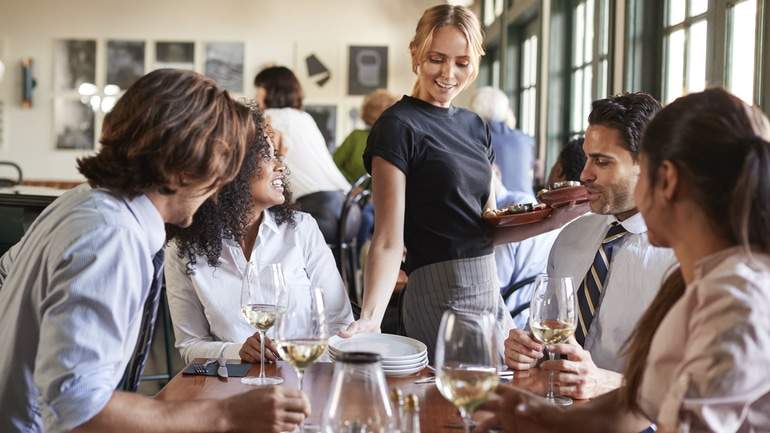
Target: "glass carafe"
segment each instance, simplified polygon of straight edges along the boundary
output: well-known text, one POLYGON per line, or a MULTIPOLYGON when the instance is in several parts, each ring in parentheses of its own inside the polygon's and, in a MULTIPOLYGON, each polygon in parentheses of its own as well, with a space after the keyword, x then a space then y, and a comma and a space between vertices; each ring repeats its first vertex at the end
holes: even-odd
POLYGON ((322 418, 321 431, 325 433, 390 433, 396 431, 395 421, 392 408, 388 396, 388 390, 387 385, 378 354, 361 352, 342 353, 336 359, 332 381, 331 394, 322 418))

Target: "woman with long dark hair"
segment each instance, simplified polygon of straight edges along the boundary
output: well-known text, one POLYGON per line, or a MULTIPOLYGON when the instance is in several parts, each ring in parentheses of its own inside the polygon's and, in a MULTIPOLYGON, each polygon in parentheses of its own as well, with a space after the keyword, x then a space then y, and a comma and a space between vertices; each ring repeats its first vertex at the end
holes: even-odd
POLYGON ((647 222, 650 243, 673 248, 681 266, 669 276, 634 331, 626 348, 627 365, 625 386, 588 403, 565 410, 550 406, 540 398, 510 387, 499 387, 500 398, 486 406, 497 413, 480 430, 500 423, 505 431, 612 432, 637 432, 653 421, 661 431, 710 432, 768 431, 770 427, 770 326, 770 167, 770 124, 763 114, 722 89, 716 88, 679 98, 659 112, 648 126, 641 145, 640 178, 635 191, 637 206, 647 222))
MULTIPOLYGON (((259 129, 258 140, 248 146, 242 167, 235 180, 223 187, 215 198, 207 201, 198 210, 190 227, 171 231, 173 241, 169 247, 165 272, 169 305, 176 337, 176 345, 186 362, 196 358, 215 358, 223 355, 227 358, 240 358, 250 363, 261 359, 259 336, 239 315, 241 285, 248 266, 262 267, 275 263, 282 264, 289 291, 289 309, 310 310, 309 287, 323 288, 330 329, 334 333, 352 321, 351 307, 341 278, 330 250, 326 244, 314 219, 307 214, 292 210, 288 205, 290 194, 285 166, 275 155, 268 127, 257 109, 252 109, 253 120, 259 129)), ((276 358, 272 342, 266 341, 265 359, 272 360, 276 358)))

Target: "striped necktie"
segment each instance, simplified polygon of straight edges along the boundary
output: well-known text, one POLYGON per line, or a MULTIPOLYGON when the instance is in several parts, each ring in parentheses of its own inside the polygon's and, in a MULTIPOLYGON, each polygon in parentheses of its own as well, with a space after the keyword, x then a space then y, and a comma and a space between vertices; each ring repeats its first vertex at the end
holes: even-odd
POLYGON ((144 305, 141 325, 139 334, 133 355, 128 364, 118 388, 127 391, 135 392, 138 388, 139 380, 145 366, 146 360, 149 353, 152 341, 163 279, 164 250, 162 248, 153 258, 154 273, 147 298, 144 305))
POLYGON ((576 341, 583 346, 593 319, 599 307, 599 303, 602 291, 607 278, 610 263, 612 258, 613 246, 623 238, 628 232, 617 222, 613 222, 610 226, 595 256, 592 264, 578 290, 577 296, 579 315, 579 323, 575 333, 576 341))

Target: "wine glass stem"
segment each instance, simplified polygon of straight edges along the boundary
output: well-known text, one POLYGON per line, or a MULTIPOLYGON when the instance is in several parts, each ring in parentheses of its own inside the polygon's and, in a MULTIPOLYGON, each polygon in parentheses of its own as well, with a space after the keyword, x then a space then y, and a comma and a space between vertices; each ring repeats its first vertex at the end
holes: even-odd
POLYGON ((463 422, 464 432, 465 433, 471 433, 472 429, 472 420, 470 414, 466 411, 464 409, 460 409, 459 411, 463 422))
MULTIPOLYGON (((549 400, 555 400, 554 386, 555 370, 550 370, 549 374, 548 387, 546 398, 549 400)), ((555 357, 555 353, 548 351, 549 359, 554 361, 555 357)))
MULTIPOLYGON (((301 391, 303 390, 303 386, 304 372, 302 369, 296 368, 296 373, 298 378, 299 386, 299 390, 301 391)), ((304 433, 304 421, 300 423, 299 428, 299 433, 304 433)))
POLYGON ((264 363, 265 355, 265 333, 261 329, 257 331, 259 331, 260 339, 260 372, 259 377, 261 378, 265 378, 264 363))
POLYGON ((302 369, 297 369, 296 371, 298 379, 299 385, 299 390, 301 391, 303 390, 303 386, 304 372, 302 369))

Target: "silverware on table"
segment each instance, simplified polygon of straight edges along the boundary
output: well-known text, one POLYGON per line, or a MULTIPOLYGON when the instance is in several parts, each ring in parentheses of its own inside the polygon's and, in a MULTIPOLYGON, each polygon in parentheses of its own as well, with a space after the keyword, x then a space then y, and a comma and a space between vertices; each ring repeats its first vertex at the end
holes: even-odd
POLYGON ((194 362, 190 365, 194 373, 200 375, 204 375, 206 374, 208 365, 212 364, 218 361, 215 360, 217 359, 209 359, 202 363, 198 362, 194 362))
POLYGON ((217 358, 217 362, 219 366, 217 370, 217 375, 221 378, 227 379, 229 377, 227 368, 226 361, 223 357, 217 358))

